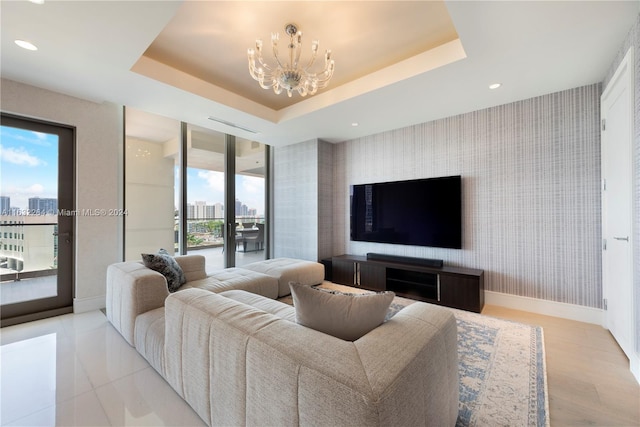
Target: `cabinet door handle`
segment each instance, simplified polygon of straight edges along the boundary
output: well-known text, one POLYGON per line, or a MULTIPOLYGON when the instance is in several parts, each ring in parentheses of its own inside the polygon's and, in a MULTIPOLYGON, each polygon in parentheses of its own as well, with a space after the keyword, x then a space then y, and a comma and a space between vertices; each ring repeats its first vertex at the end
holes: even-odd
POLYGON ((357 285, 357 269, 358 263, 354 263, 353 266, 353 284, 356 285, 357 285))
POLYGON ((615 240, 623 241, 627 241, 627 242, 629 241, 629 237, 627 236, 625 237, 614 237, 615 240))

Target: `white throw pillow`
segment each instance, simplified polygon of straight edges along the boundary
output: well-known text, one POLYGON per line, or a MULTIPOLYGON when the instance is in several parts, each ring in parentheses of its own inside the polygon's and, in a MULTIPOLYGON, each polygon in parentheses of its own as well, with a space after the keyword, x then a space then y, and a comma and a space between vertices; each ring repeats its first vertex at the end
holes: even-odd
POLYGON ((344 340, 354 341, 383 323, 388 309, 395 295, 394 293, 389 291, 367 294, 351 294, 330 290, 324 290, 291 282, 289 283, 296 313, 296 319, 297 323, 344 340))

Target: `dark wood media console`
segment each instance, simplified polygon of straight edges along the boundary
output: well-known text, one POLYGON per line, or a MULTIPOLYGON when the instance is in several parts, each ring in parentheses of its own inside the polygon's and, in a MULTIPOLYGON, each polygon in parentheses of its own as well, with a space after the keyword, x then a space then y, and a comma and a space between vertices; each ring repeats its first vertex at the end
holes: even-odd
POLYGON ((484 270, 452 267, 429 267, 399 262, 370 260, 363 256, 343 255, 331 258, 332 282, 377 291, 390 290, 401 296, 427 302, 480 313, 484 305, 484 270))

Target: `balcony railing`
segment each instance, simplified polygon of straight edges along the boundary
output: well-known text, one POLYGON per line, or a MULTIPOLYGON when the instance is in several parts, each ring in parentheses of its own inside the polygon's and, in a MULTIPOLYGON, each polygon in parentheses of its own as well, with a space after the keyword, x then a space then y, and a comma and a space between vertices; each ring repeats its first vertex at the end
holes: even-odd
POLYGON ((54 235, 58 227, 57 223, 2 223, 0 227, 0 274, 4 280, 6 275, 20 273, 21 277, 31 277, 55 274, 57 267, 58 238, 54 235))
MULTIPOLYGON (((192 249, 201 248, 207 248, 223 246, 225 235, 224 218, 213 217, 211 218, 187 219, 187 247, 192 249)), ((258 224, 265 224, 265 217, 236 217, 236 231, 249 228, 253 228, 258 224)), ((178 223, 176 219, 175 244, 177 249, 178 245, 178 239, 179 235, 178 228, 178 223)))

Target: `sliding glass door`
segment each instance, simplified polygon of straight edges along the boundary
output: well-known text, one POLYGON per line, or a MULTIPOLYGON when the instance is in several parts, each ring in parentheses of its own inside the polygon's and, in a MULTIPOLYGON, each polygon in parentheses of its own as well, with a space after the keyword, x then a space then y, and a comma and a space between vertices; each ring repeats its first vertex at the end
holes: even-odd
POLYGON ((0 285, 1 321, 3 326, 71 312, 73 293, 73 253, 75 206, 74 192, 75 136, 73 128, 2 114, 1 120, 0 173, 1 214, 0 219, 0 285))
POLYGON ((130 260, 139 259, 142 252, 156 252, 161 248, 172 249, 175 254, 202 254, 205 258, 208 271, 243 264, 265 258, 267 253, 266 224, 266 158, 269 149, 263 144, 239 138, 209 129, 160 117, 127 107, 125 125, 127 139, 125 157, 125 204, 128 214, 125 218, 125 259, 130 260))

